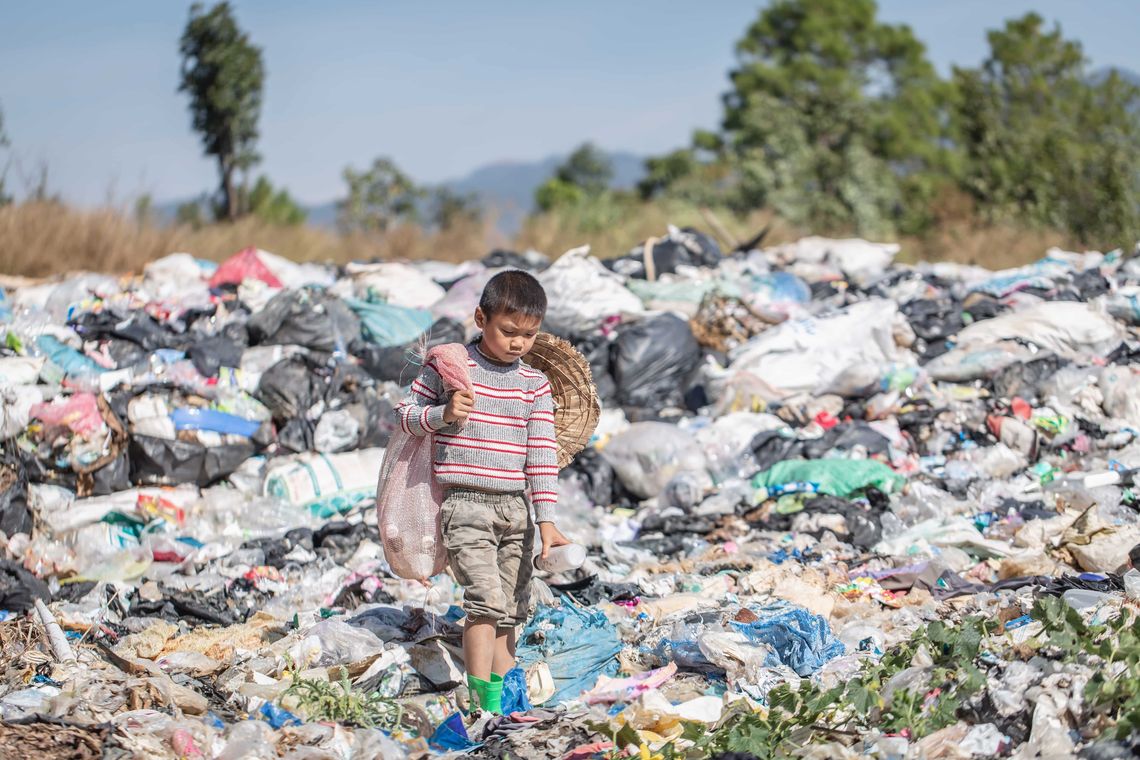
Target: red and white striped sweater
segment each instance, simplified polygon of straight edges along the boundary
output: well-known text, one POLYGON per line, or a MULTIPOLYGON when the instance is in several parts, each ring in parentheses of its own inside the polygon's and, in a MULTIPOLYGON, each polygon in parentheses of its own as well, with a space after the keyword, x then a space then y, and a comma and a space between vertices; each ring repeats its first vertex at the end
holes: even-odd
POLYGON ((553 401, 550 383, 543 373, 519 361, 509 365, 499 365, 489 360, 472 344, 467 346, 469 370, 475 395, 474 408, 463 427, 445 424, 443 416, 447 398, 439 373, 430 361, 411 385, 409 396, 396 407, 402 429, 413 435, 435 434, 434 474, 438 482, 446 487, 467 487, 506 493, 522 491, 529 485, 537 522, 552 521, 557 499, 558 474, 553 401))

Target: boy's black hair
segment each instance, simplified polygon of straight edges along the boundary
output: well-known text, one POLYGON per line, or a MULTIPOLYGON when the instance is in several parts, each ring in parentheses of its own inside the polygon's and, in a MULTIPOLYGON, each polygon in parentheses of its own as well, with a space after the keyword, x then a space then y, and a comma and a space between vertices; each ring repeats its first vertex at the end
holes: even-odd
POLYGON ((515 313, 541 320, 545 315, 547 307, 547 297, 543 288, 536 278, 522 270, 508 270, 495 275, 486 283, 478 305, 487 319, 498 314, 508 314, 515 313))

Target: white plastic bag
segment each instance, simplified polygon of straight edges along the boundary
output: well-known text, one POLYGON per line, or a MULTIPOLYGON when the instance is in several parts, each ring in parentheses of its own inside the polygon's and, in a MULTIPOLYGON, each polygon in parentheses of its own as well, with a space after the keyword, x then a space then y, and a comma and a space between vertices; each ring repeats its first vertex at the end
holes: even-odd
POLYGON ((986 348, 1005 340, 1024 340, 1072 361, 1091 355, 1101 356, 1117 347, 1124 337, 1124 332, 1116 321, 1093 306, 1084 302, 1047 301, 1030 307, 1002 314, 994 318, 975 322, 962 329, 955 338, 957 348, 976 350, 986 348))
POLYGON ((829 316, 785 322, 762 333, 730 352, 731 372, 749 371, 774 387, 789 393, 824 393, 846 370, 857 365, 871 365, 877 368, 890 364, 915 365, 915 357, 896 342, 896 323, 903 319, 895 302, 884 299, 871 299, 848 307, 829 316))
POLYGON ((556 334, 585 334, 597 328, 603 320, 610 316, 622 314, 639 314, 645 311, 641 300, 626 288, 621 277, 610 271, 596 258, 589 256, 589 245, 566 252, 537 277, 547 293, 548 305, 544 321, 545 329, 556 334))
POLYGON ((0 384, 0 440, 6 440, 20 434, 29 422, 31 408, 42 401, 42 394, 35 386, 21 385, 8 386, 0 384))
POLYGON ((704 472, 706 468, 705 456, 693 434, 672 424, 656 422, 635 423, 627 430, 614 436, 602 450, 602 456, 614 469, 621 482, 633 493, 641 498, 650 498, 659 495, 672 478, 680 472, 704 472))

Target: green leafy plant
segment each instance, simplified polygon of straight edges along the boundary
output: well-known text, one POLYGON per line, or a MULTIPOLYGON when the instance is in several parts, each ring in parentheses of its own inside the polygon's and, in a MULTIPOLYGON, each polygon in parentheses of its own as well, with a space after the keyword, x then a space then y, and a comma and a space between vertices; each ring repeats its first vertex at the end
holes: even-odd
POLYGON ((364 693, 353 689, 346 677, 337 682, 332 682, 295 677, 283 696, 287 698, 292 697, 296 699, 297 709, 309 719, 331 721, 355 726, 393 730, 400 725, 404 711, 398 701, 381 696, 378 692, 364 693))
POLYGON ((802 746, 874 729, 889 733, 906 732, 911 738, 921 738, 956 721, 963 702, 985 686, 985 673, 977 663, 987 637, 996 631, 997 623, 980 617, 970 617, 955 626, 936 621, 916 631, 908 640, 886 651, 878 661, 865 663, 859 673, 847 682, 826 690, 806 680, 795 686, 783 683, 768 694, 768 712, 753 712, 745 702, 737 702, 712 729, 690 723, 681 738, 692 745, 684 750, 671 743, 663 752, 664 758, 703 757, 724 752, 748 752, 763 760, 792 757, 802 746), (892 678, 910 667, 919 653, 930 660, 929 678, 921 689, 896 688, 889 702, 883 698, 884 688, 892 678))
POLYGON ((1110 732, 1115 738, 1122 739, 1140 730, 1140 618, 1130 610, 1097 625, 1086 624, 1078 612, 1060 598, 1043 596, 1035 604, 1031 615, 1044 627, 1043 636, 1049 653, 1066 662, 1081 662, 1092 667, 1093 672, 1084 690, 1084 696, 1093 717, 1112 724, 1110 732))

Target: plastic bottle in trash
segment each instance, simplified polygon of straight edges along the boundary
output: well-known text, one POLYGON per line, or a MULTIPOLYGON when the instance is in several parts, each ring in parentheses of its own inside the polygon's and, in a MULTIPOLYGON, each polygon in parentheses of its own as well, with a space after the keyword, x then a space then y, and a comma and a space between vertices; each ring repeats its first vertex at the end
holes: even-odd
POLYGON ((1140 601, 1140 570, 1133 568, 1124 573, 1123 580, 1126 595, 1134 601, 1140 601))
POLYGON ((1093 590, 1079 589, 1069 589, 1062 594, 1062 599, 1072 607, 1079 610, 1095 606, 1112 599, 1112 595, 1108 593, 1093 590))
POLYGON ((1109 471, 1085 474, 1081 479, 1085 488, 1094 488, 1111 485, 1115 485, 1120 483, 1122 479, 1118 471, 1109 471))
POLYGON ((558 573, 567 572, 581 567, 585 561, 587 553, 585 547, 578 544, 568 544, 561 546, 553 547, 548 551, 547 558, 543 561, 541 554, 534 556, 534 564, 537 569, 549 573, 558 573))

